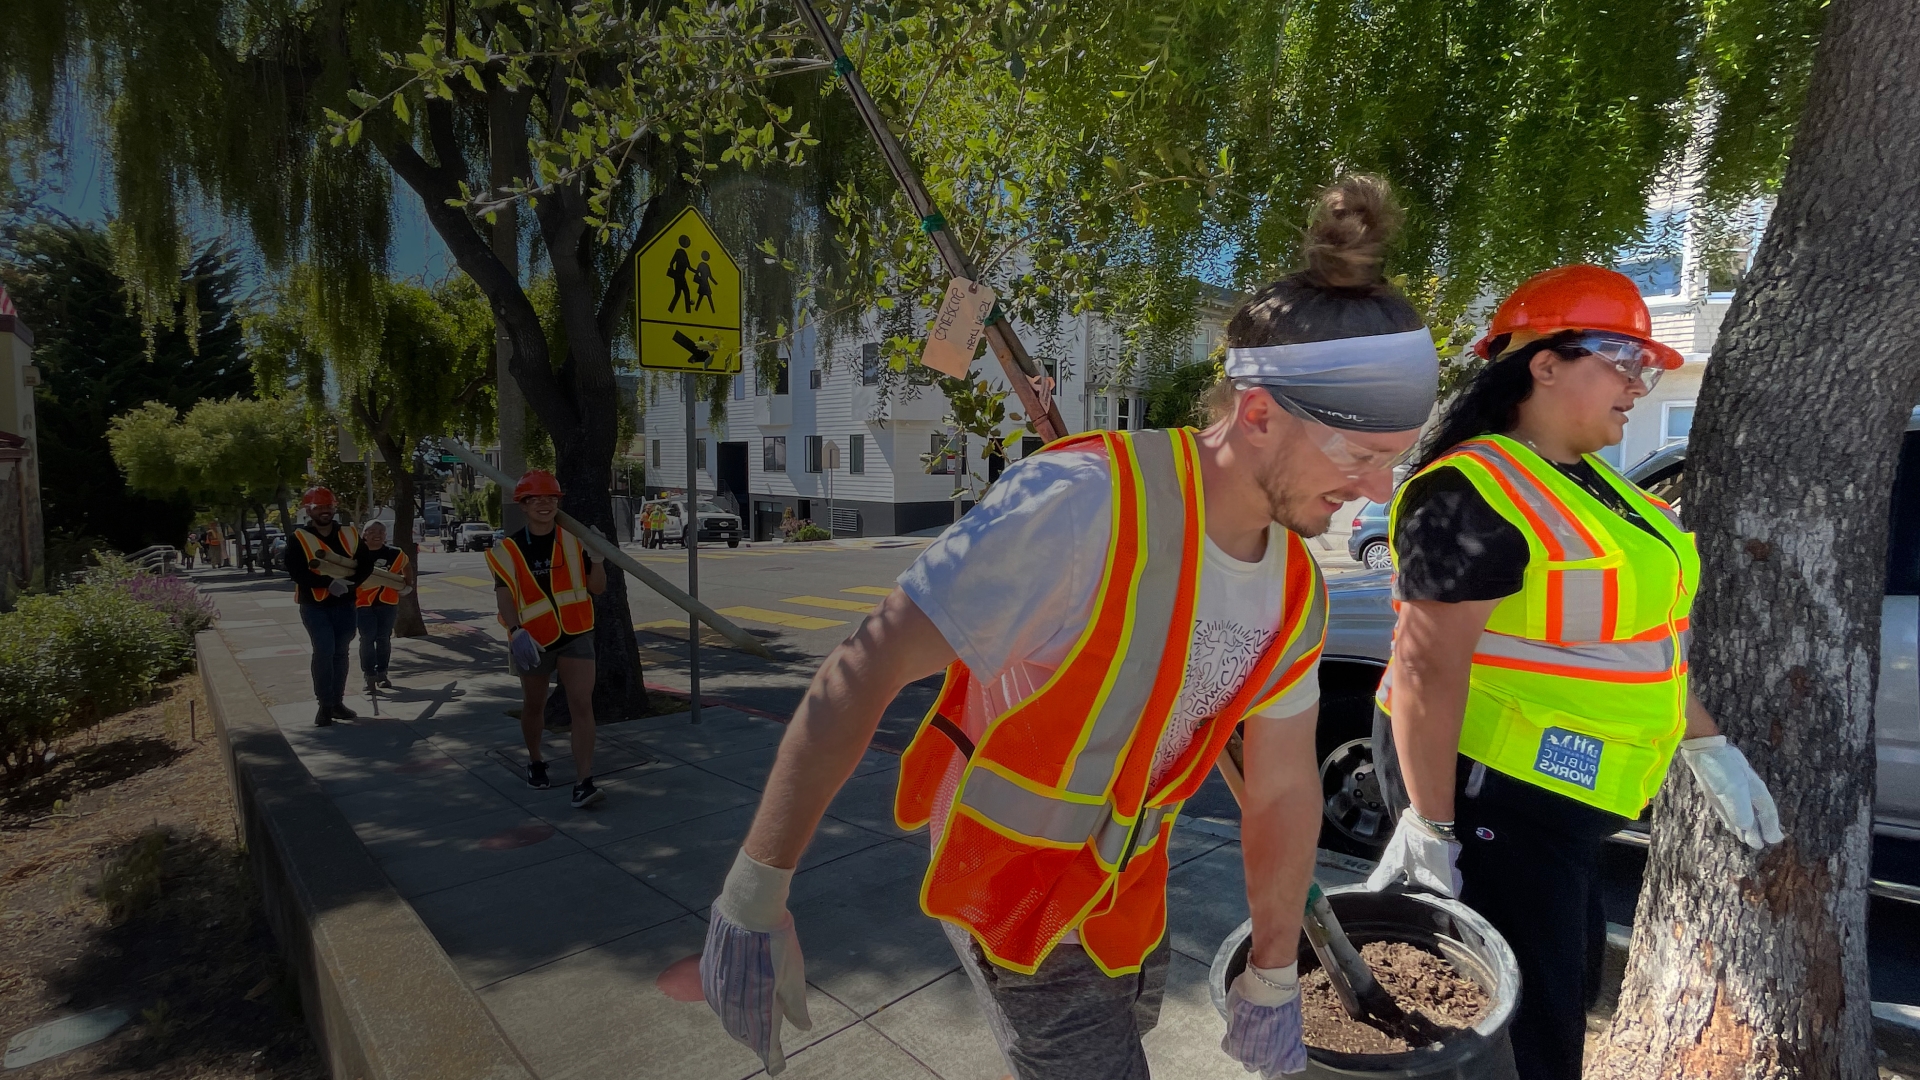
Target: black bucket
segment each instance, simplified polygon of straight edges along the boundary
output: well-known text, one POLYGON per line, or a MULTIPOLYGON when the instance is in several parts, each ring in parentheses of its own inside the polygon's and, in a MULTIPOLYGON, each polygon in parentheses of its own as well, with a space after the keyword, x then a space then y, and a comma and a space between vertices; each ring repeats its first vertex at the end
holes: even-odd
MULTIPOLYGON (((1350 1054, 1308 1047, 1309 1064, 1304 1076, 1312 1078, 1415 1078, 1439 1080, 1513 1080, 1517 1077, 1507 1030, 1518 1002, 1521 979, 1510 947, 1485 919, 1460 902, 1422 893, 1386 894, 1368 892, 1361 883, 1326 889, 1326 896, 1346 933, 1357 946, 1374 941, 1400 941, 1428 949, 1447 959, 1461 976, 1475 982, 1491 997, 1492 1007, 1479 1023, 1436 1044, 1395 1054, 1350 1054)), ((1225 1018, 1227 989, 1247 964, 1252 924, 1250 919, 1226 938, 1214 958, 1209 981, 1213 1004, 1225 1018)), ((1320 965, 1303 933, 1298 955, 1301 975, 1320 965)))

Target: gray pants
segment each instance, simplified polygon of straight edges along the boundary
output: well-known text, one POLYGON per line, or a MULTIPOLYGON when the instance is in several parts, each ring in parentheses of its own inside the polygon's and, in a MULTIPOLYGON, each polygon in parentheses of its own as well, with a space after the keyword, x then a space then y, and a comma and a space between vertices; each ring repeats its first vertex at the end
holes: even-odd
POLYGON ((1150 1073, 1140 1039, 1157 1025, 1171 952, 1165 939, 1149 954, 1139 972, 1118 977, 1106 976, 1079 945, 1059 945, 1031 976, 994 966, 966 931, 947 922, 940 923, 956 951, 1010 1069, 1019 1080, 1148 1080, 1150 1073))

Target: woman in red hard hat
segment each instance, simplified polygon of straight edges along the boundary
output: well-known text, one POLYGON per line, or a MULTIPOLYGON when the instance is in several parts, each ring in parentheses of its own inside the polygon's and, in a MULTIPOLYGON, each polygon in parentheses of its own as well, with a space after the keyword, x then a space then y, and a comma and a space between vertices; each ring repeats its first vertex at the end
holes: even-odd
POLYGON ((522 475, 512 495, 522 507, 527 524, 487 551, 486 557, 495 577, 498 617, 509 633, 510 670, 521 679, 523 690, 521 728, 529 756, 527 783, 540 790, 550 786, 541 743, 549 675, 557 671, 571 715, 570 738, 576 780, 571 789, 571 805, 580 809, 603 797, 592 781, 592 759, 596 737, 591 698, 595 675, 593 642, 594 614, 592 596, 605 591, 605 564, 595 561, 576 537, 557 526, 562 490, 552 473, 535 468, 522 475))
POLYGON ((1687 687, 1688 620, 1700 569, 1694 541, 1669 506, 1625 479, 1596 454, 1620 440, 1629 412, 1681 355, 1652 337, 1649 314, 1633 282, 1611 269, 1570 265, 1534 276, 1504 301, 1475 351, 1489 362, 1447 409, 1390 512, 1398 617, 1392 661, 1377 698, 1376 756, 1390 777, 1396 762, 1408 801, 1370 887, 1419 887, 1457 897, 1482 912, 1507 939, 1519 961, 1523 990, 1510 1034, 1522 1080, 1576 1080, 1581 1071, 1586 1009, 1595 996, 1606 937, 1597 875, 1602 842, 1643 811, 1680 753, 1725 824, 1756 850, 1782 839, 1774 804, 1764 785, 1687 687))

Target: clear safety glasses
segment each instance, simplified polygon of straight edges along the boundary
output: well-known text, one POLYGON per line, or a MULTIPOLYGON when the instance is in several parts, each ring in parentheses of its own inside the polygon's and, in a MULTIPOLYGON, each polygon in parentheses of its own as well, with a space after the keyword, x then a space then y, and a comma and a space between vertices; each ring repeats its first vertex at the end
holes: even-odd
POLYGON ((1604 360, 1630 382, 1638 381, 1649 394, 1659 382, 1665 370, 1658 356, 1645 341, 1625 335, 1601 331, 1577 331, 1548 345, 1554 352, 1571 361, 1589 355, 1604 360))
POLYGON ((1350 479, 1361 479, 1372 473, 1390 471, 1410 460, 1418 447, 1418 441, 1397 453, 1364 446, 1315 418, 1300 405, 1272 386, 1246 380, 1237 384, 1242 390, 1257 388, 1264 391, 1286 412, 1302 423, 1310 439, 1330 461, 1343 470, 1350 479))

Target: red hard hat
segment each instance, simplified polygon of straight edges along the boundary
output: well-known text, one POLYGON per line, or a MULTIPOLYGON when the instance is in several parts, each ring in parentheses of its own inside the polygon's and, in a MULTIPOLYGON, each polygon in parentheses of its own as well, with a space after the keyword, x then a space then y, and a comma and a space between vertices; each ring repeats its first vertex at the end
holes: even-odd
POLYGON ((1639 338, 1654 352, 1664 370, 1682 367, 1683 355, 1652 337, 1650 313, 1631 279, 1615 271, 1592 265, 1570 265, 1541 272, 1521 284, 1497 309, 1487 334, 1473 345, 1474 353, 1488 360, 1493 340, 1522 331, 1541 336, 1568 330, 1602 330, 1639 338))
POLYGON ((328 487, 315 487, 308 490, 302 498, 302 507, 332 507, 336 505, 336 500, 334 494, 328 487))
POLYGON ((516 503, 534 496, 562 496, 563 492, 557 480, 552 473, 541 469, 531 469, 524 474, 514 488, 513 498, 516 503))

